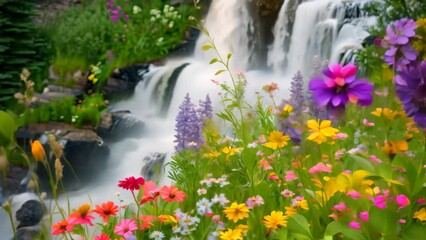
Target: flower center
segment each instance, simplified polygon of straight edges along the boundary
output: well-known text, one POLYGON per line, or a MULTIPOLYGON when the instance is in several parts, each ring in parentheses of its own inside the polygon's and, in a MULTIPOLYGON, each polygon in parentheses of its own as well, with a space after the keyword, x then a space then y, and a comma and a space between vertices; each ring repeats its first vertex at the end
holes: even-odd
POLYGON ((426 84, 422 84, 414 91, 413 96, 413 104, 417 107, 419 108, 419 112, 424 113, 426 113, 426 84))
POLYGON ((169 198, 173 198, 171 199, 175 198, 175 194, 169 194, 169 198))

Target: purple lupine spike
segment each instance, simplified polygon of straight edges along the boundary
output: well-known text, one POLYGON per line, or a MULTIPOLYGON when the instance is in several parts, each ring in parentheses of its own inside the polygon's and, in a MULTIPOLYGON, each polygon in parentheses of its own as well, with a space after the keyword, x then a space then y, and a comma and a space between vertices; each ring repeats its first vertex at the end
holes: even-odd
POLYGON ((294 76, 292 79, 290 90, 290 105, 292 105, 295 112, 299 114, 300 113, 304 110, 305 106, 305 99, 303 85, 304 85, 303 80, 303 76, 299 70, 294 76))
POLYGON ((194 105, 192 103, 188 92, 179 108, 180 110, 176 118, 176 136, 175 134, 176 140, 173 142, 176 142, 175 151, 179 152, 186 149, 199 149, 203 141, 203 137, 201 131, 200 124, 199 126, 200 121, 194 105))
POLYGON ((200 99, 199 103, 200 107, 199 112, 200 110, 200 116, 202 120, 209 119, 211 119, 213 116, 213 112, 212 103, 208 94, 207 93, 205 100, 206 101, 201 101, 200 99))

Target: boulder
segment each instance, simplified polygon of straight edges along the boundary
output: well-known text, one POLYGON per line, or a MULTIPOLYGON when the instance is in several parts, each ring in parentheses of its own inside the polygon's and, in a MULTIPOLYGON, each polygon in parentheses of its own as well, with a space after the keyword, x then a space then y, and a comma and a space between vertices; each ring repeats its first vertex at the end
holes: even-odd
POLYGON ((106 140, 118 141, 123 139, 127 137, 140 137, 142 134, 145 126, 144 122, 131 115, 130 111, 117 111, 115 112, 106 112, 101 114, 101 118, 100 123, 97 129, 99 136, 106 140))
POLYGON ((161 176, 163 172, 163 165, 165 160, 166 154, 167 153, 162 153, 154 152, 147 156, 143 159, 143 166, 141 170, 141 174, 145 179, 147 181, 151 180, 155 181, 156 180, 160 180, 161 176))

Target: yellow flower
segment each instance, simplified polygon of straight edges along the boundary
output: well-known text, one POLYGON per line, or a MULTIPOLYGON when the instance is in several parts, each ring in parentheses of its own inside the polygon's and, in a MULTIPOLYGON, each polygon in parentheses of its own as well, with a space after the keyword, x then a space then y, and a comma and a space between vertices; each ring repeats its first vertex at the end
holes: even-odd
POLYGON ((304 198, 303 200, 294 201, 294 204, 292 204, 296 207, 303 208, 301 209, 308 210, 309 208, 307 202, 304 198))
POLYGON ((274 230, 278 228, 279 227, 286 227, 287 223, 286 218, 287 220, 288 216, 285 216, 282 211, 272 211, 270 215, 265 216, 263 222, 266 227, 266 228, 270 229, 271 228, 274 230))
POLYGON ((419 219, 421 221, 426 221, 426 208, 424 207, 414 213, 413 218, 415 219, 419 219))
POLYGON ((239 153, 242 149, 243 148, 234 148, 230 146, 229 146, 222 148, 222 150, 221 151, 226 154, 226 159, 227 159, 231 156, 235 155, 235 153, 239 153))
POLYGON ((289 217, 295 214, 297 214, 297 209, 295 207, 289 206, 290 207, 285 207, 286 211, 285 210, 285 215, 289 217))
POLYGON ((216 151, 204 154, 205 157, 210 158, 215 158, 219 156, 221 154, 218 152, 214 152, 216 151))
POLYGON ((228 229, 227 231, 219 231, 220 235, 220 239, 225 240, 236 240, 243 239, 241 230, 237 228, 237 229, 234 230, 229 228, 228 229))
POLYGON ((286 104, 283 109, 283 111, 289 113, 293 111, 293 107, 291 105, 287 104, 286 104))
POLYGON ((223 211, 228 219, 234 221, 234 223, 241 219, 248 218, 248 214, 249 210, 247 206, 244 203, 240 204, 236 203, 238 202, 233 202, 230 207, 225 208, 223 211))
POLYGON ((287 145, 290 138, 289 136, 283 134, 282 132, 278 131, 272 131, 269 135, 269 142, 264 143, 263 146, 276 150, 277 148, 281 148, 287 145))
POLYGON ((408 150, 408 145, 407 141, 403 140, 399 141, 385 141, 384 145, 381 149, 383 152, 391 157, 395 155, 396 153, 403 152, 408 150))
POLYGON ((95 76, 94 74, 90 74, 88 77, 89 82, 90 81, 94 81, 92 80, 96 77, 95 76))
POLYGON ((247 233, 249 229, 248 225, 240 224, 236 227, 235 231, 236 230, 238 229, 241 230, 242 233, 247 233))
POLYGON ((43 147, 41 143, 37 140, 31 142, 31 150, 32 154, 36 161, 43 161, 43 160, 45 156, 45 152, 43 147))
POLYGON ((320 144, 327 141, 327 137, 332 137, 336 135, 339 131, 338 129, 331 127, 331 121, 329 120, 324 120, 320 122, 320 120, 317 121, 313 120, 307 120, 307 125, 310 129, 309 130, 312 134, 307 137, 307 139, 315 142, 319 144, 320 144))

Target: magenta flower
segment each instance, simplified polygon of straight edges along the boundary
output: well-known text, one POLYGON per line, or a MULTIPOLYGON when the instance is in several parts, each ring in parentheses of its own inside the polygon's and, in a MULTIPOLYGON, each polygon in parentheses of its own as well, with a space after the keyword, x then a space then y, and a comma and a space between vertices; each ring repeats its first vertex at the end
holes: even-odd
POLYGON ((368 222, 369 220, 369 213, 368 211, 364 211, 359 213, 359 218, 363 221, 368 222))
POLYGON ((352 191, 349 191, 346 195, 354 199, 358 199, 362 197, 362 195, 358 192, 354 190, 350 190, 352 191))
POLYGON ((144 185, 145 181, 143 177, 136 178, 132 176, 130 177, 124 179, 126 180, 120 180, 118 186, 124 189, 132 191, 137 190, 139 190, 142 185, 144 185))
POLYGON ((399 206, 399 209, 403 208, 409 205, 410 204, 410 200, 405 195, 401 194, 396 197, 396 202, 399 206))
POLYGON ((121 224, 116 225, 114 231, 117 235, 120 235, 126 238, 127 238, 132 235, 132 231, 137 230, 137 225, 135 221, 131 219, 122 219, 120 223, 121 224))
POLYGON ((386 207, 386 198, 383 196, 382 195, 378 195, 374 200, 374 206, 379 207, 377 208, 385 209, 386 207))
POLYGON ((354 229, 359 230, 361 229, 360 223, 355 221, 351 221, 348 225, 350 227, 354 229))
POLYGON ((350 64, 343 66, 339 64, 331 64, 323 73, 326 77, 326 79, 320 78, 315 78, 310 81, 309 86, 309 90, 312 92, 313 98, 317 105, 322 106, 326 106, 333 109, 340 108, 344 108, 348 102, 357 103, 362 106, 367 106, 371 104, 373 99, 372 94, 373 86, 374 85, 364 80, 360 80, 356 79, 357 66, 350 64))

